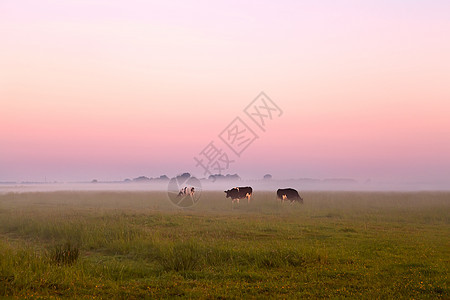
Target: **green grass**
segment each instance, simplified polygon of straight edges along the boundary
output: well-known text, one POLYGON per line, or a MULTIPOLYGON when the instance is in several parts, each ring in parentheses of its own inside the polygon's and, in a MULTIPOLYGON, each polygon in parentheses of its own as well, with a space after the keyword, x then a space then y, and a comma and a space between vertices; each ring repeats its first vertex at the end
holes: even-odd
POLYGON ((313 192, 301 193, 306 202, 302 205, 278 204, 273 193, 255 193, 254 201, 249 205, 244 202, 232 209, 230 200, 224 198, 223 192, 204 192, 198 205, 191 209, 182 211, 172 206, 164 192, 47 192, 0 195, 0 297, 29 298, 73 297, 78 298, 169 298, 179 296, 187 298, 383 298, 449 298, 450 232, 450 193, 438 192, 407 193, 359 192, 313 192))

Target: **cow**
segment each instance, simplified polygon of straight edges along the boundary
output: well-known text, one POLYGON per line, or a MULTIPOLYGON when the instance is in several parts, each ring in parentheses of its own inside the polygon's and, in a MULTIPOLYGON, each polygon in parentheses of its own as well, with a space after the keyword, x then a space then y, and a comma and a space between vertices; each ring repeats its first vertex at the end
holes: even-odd
POLYGON ((177 197, 188 196, 188 194, 191 198, 193 197, 195 192, 195 188, 193 187, 189 187, 185 186, 185 187, 181 189, 177 196, 177 197))
POLYGON ((232 200, 232 204, 237 203, 239 204, 239 200, 243 198, 247 198, 249 204, 252 195, 253 189, 250 187, 236 187, 231 189, 223 192, 227 193, 226 194, 226 198, 231 198, 232 200))
POLYGON ((299 203, 303 204, 303 198, 301 198, 297 191, 297 190, 290 188, 286 188, 284 189, 278 189, 277 192, 277 199, 280 199, 283 204, 284 199, 285 200, 289 200, 291 204, 292 203, 296 201, 300 202, 299 203))

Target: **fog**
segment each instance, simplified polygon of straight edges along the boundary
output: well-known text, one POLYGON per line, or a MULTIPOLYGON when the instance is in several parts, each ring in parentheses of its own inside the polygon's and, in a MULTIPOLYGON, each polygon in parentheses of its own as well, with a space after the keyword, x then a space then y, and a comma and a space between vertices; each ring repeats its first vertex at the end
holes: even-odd
MULTIPOLYGON (((229 181, 217 180, 214 182, 206 179, 202 179, 197 190, 219 190, 223 191, 238 186, 251 186, 256 194, 259 191, 275 191, 279 188, 284 188, 291 187, 300 191, 439 191, 446 191, 450 190, 450 184, 446 182, 435 182, 431 183, 421 182, 389 183, 391 182, 360 182, 349 179, 301 179, 279 180, 237 180, 229 181)), ((0 194, 11 193, 41 192, 64 191, 167 191, 169 181, 161 181, 159 182, 146 182, 142 183, 132 182, 99 182, 95 183, 85 182, 51 183, 0 183, 0 194)))

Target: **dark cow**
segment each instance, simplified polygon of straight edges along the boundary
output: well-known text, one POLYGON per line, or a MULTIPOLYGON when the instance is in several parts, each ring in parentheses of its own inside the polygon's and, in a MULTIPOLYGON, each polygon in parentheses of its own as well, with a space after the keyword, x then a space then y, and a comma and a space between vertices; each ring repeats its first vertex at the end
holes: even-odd
POLYGON ((282 203, 284 200, 288 200, 292 203, 296 201, 297 201, 302 204, 303 204, 303 200, 298 193, 297 190, 291 188, 287 188, 285 189, 278 189, 277 192, 277 199, 280 199, 282 203))
POLYGON ((248 203, 250 203, 250 201, 252 194, 253 191, 251 187, 237 187, 223 192, 227 193, 226 194, 226 198, 231 198, 232 200, 232 204, 236 202, 237 203, 239 203, 239 200, 243 198, 247 198, 248 199, 248 203))
POLYGON ((185 185, 185 187, 181 189, 177 196, 177 197, 188 196, 188 194, 191 198, 193 197, 195 192, 195 188, 193 187, 186 187, 185 185))

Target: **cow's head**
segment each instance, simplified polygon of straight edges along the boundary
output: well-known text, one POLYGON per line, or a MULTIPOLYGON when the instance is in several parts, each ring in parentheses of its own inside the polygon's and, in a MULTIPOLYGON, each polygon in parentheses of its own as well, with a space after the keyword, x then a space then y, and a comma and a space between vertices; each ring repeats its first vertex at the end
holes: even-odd
POLYGON ((227 193, 226 194, 226 198, 229 198, 230 197, 229 193, 230 195, 231 190, 228 190, 223 192, 227 193))

